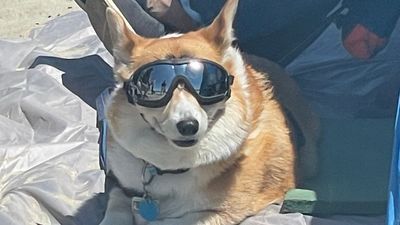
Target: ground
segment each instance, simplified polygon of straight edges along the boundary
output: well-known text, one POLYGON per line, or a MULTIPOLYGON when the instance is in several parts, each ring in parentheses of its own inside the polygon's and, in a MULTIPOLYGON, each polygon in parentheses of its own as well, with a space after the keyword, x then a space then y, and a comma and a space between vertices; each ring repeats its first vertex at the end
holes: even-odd
POLYGON ((29 31, 34 28, 41 26, 48 21, 56 17, 66 14, 75 10, 80 10, 79 6, 75 2, 74 0, 1 0, 2 4, 0 8, 0 39, 6 39, 25 38, 29 35, 29 31))

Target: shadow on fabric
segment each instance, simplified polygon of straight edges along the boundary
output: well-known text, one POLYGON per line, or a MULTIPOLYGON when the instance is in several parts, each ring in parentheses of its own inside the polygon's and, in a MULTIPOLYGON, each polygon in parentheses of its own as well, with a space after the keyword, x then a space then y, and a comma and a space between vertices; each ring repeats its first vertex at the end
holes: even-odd
POLYGON ((91 55, 85 57, 73 59, 57 58, 59 57, 41 56, 37 57, 30 67, 30 69, 42 64, 51 66, 63 71, 62 80, 63 85, 93 108, 96 109, 95 99, 105 89, 109 87, 113 87, 115 83, 112 69, 99 55, 91 55))

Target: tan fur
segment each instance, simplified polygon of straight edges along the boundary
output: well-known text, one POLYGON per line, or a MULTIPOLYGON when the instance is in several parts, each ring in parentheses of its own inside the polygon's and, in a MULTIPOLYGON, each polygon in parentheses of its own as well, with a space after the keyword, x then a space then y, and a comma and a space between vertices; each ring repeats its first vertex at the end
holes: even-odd
MULTIPOLYGON (((232 92, 231 98, 225 103, 226 112, 223 116, 233 118, 241 123, 232 125, 237 128, 238 136, 235 140, 241 140, 236 149, 232 149, 230 155, 219 161, 194 166, 188 174, 180 175, 182 179, 186 179, 198 186, 192 188, 193 193, 180 193, 171 186, 172 192, 162 193, 161 187, 168 191, 169 184, 160 177, 149 189, 155 198, 163 199, 167 196, 178 196, 185 199, 173 199, 161 202, 161 206, 178 201, 184 202, 179 210, 192 207, 199 211, 189 212, 186 220, 181 219, 158 221, 149 224, 160 224, 233 225, 258 212, 269 204, 281 201, 286 191, 295 186, 295 153, 286 119, 281 106, 274 96, 271 85, 264 74, 257 72, 249 65, 239 65, 241 58, 236 51, 230 45, 233 39, 231 26, 238 0, 227 0, 224 8, 213 24, 206 28, 179 36, 157 39, 145 39, 130 31, 113 11, 107 11, 108 18, 115 17, 108 23, 126 28, 111 35, 114 42, 119 44, 114 52, 117 68, 115 72, 119 79, 124 80, 129 79, 132 72, 142 65, 161 59, 186 57, 206 59, 213 61, 221 65, 236 78, 231 88, 232 92), (125 35, 117 36, 118 32, 125 32, 125 35), (244 74, 236 74, 240 70, 244 74)), ((119 90, 114 94, 113 101, 108 108, 108 117, 114 138, 112 145, 119 145, 124 148, 130 147, 118 142, 119 135, 125 135, 119 119, 129 117, 128 111, 134 106, 127 105, 123 91, 119 90)), ((176 88, 169 104, 158 112, 153 112, 164 114, 172 110, 182 99, 186 99, 201 110, 201 107, 193 96, 182 88, 176 88)), ((175 165, 159 163, 156 160, 155 164, 163 169, 172 169, 175 165)), ((178 175, 169 179, 177 179, 174 185, 179 185, 180 179, 178 175)), ((174 215, 174 213, 162 208, 162 213, 174 215)), ((140 185, 132 184, 133 188, 140 188, 140 185)))
MULTIPOLYGON (((264 76, 254 71, 248 65, 247 70, 251 92, 250 99, 246 99, 246 104, 254 105, 253 116, 250 121, 243 121, 251 124, 250 138, 245 141, 234 164, 224 173, 214 179, 210 186, 210 192, 224 190, 225 194, 223 197, 222 208, 222 221, 231 220, 236 223, 242 219, 245 214, 253 215, 267 205, 281 200, 287 190, 294 187, 294 156, 293 145, 290 140, 289 133, 284 116, 279 105, 273 98, 271 87, 266 86, 264 76)), ((226 224, 221 222, 215 224, 226 224)), ((241 118, 246 118, 242 114, 241 118)))

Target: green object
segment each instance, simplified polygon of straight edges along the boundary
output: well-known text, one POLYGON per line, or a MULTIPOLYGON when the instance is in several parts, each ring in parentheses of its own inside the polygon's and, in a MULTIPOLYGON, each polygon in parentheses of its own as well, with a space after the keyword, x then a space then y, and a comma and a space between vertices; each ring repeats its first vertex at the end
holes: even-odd
POLYGON ((315 205, 317 200, 316 194, 315 192, 311 190, 297 189, 292 189, 286 193, 285 199, 280 212, 283 213, 297 212, 305 214, 311 214, 314 210, 315 205))

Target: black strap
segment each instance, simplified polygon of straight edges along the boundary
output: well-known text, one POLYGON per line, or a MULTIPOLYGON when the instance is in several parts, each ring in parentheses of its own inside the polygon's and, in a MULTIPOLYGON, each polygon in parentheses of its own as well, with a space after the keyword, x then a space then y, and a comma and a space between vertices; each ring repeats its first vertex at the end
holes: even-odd
MULTIPOLYGON (((137 191, 137 190, 124 187, 118 179, 113 173, 114 172, 110 171, 106 174, 106 183, 105 188, 106 192, 108 192, 114 187, 118 187, 123 191, 126 196, 131 197, 141 197, 145 194, 141 191, 137 191)), ((157 173, 158 175, 171 174, 180 174, 189 171, 189 169, 168 170, 162 170, 156 167, 157 173)))
POLYGON ((189 171, 189 168, 184 169, 172 170, 162 170, 156 167, 157 173, 158 175, 171 174, 181 174, 186 172, 189 171))

